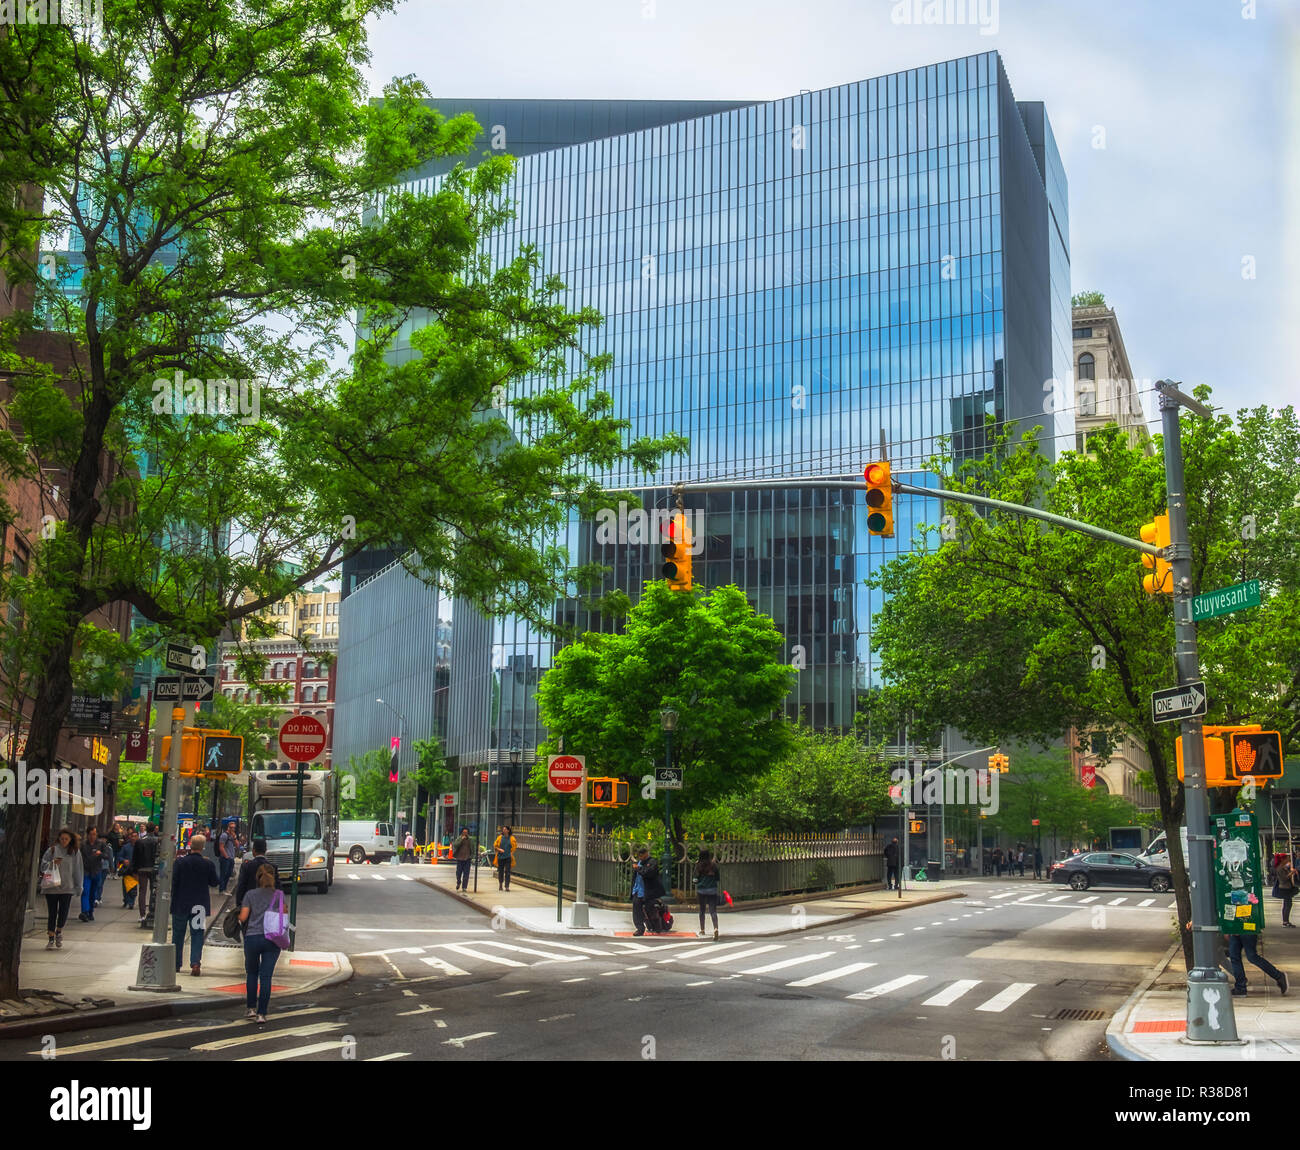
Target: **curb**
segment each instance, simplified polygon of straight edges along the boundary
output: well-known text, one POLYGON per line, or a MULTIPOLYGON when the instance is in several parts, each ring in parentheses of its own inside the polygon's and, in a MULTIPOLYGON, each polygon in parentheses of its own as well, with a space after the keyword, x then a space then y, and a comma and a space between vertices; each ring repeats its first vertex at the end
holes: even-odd
MULTIPOLYGON (((967 897, 964 891, 936 891, 923 898, 892 906, 870 907, 855 912, 834 916, 819 924, 815 929, 822 929, 836 924, 885 914, 900 910, 967 897)), ((454 889, 449 891, 437 883, 416 878, 424 885, 475 909, 488 918, 500 913, 516 927, 525 933, 542 936, 570 933, 571 927, 557 930, 543 930, 514 918, 512 912, 515 908, 496 907, 473 901, 454 889)), ((728 930, 728 938, 761 938, 803 933, 812 928, 792 926, 786 929, 748 933, 743 928, 728 930)), ((615 936, 614 930, 593 929, 576 933, 593 936, 615 936)), ((732 910, 727 915, 743 915, 748 912, 732 910)))
MULTIPOLYGON (((173 1017, 199 1012, 220 1005, 228 1005, 239 1000, 235 995, 203 995, 172 1001, 160 1001, 43 1016, 35 1019, 0 1023, 0 1041, 75 1030, 100 1028, 114 1025, 173 1017)), ((335 951, 339 964, 338 969, 307 986, 282 991, 277 996, 277 1000, 318 991, 326 987, 346 982, 353 977, 354 971, 346 955, 335 951)))
POLYGON ((1124 1040, 1127 1023, 1143 997, 1154 983, 1164 972, 1175 955, 1182 950, 1181 940, 1172 944, 1162 957, 1158 960, 1135 990, 1114 1015, 1106 1030, 1107 1045, 1116 1056, 1127 1061, 1157 1061, 1138 1051, 1124 1040))

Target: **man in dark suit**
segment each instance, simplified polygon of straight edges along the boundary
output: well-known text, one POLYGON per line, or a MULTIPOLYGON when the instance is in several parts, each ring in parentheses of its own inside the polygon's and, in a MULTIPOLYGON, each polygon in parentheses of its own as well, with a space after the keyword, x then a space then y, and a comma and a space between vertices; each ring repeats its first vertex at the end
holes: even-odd
POLYGON ((274 873, 278 886, 278 869, 266 857, 267 844, 265 839, 257 839, 252 842, 253 856, 242 863, 237 880, 234 905, 237 909, 242 906, 244 895, 257 886, 256 875, 260 866, 269 865, 274 873))
POLYGON ((197 977, 201 971, 201 954, 211 908, 209 890, 218 885, 219 880, 215 863, 204 856, 206 841, 204 836, 196 834, 191 836, 189 853, 176 861, 173 869, 172 888, 172 915, 176 970, 181 969, 183 944, 187 926, 190 937, 191 975, 197 977))

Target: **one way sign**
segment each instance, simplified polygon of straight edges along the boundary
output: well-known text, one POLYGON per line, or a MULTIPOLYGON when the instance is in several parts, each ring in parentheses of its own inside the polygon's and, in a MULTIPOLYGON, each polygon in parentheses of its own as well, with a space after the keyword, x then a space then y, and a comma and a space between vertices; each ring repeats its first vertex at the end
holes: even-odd
POLYGON ((1208 697, 1203 682, 1198 681, 1180 686, 1152 692, 1152 711, 1153 721, 1157 723, 1177 721, 1206 714, 1208 697))
POLYGON ((155 698, 161 701, 168 700, 202 701, 212 696, 215 690, 215 676, 187 676, 183 677, 158 677, 155 681, 155 698))

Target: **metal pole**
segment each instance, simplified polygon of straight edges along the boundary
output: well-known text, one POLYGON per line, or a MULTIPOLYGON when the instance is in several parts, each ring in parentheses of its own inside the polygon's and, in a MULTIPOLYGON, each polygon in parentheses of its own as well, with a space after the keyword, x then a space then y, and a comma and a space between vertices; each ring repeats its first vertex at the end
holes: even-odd
MULTIPOLYGON (((906 880, 910 876, 910 827, 906 826, 906 818, 900 818, 899 884, 898 897, 900 901, 906 880)), ((904 763, 910 788, 915 792, 911 770, 910 751, 910 719, 904 722, 904 763)))
MULTIPOLYGON (((1188 973, 1186 1038, 1192 1041, 1233 1042, 1238 1040, 1227 977, 1218 966, 1215 950, 1220 932, 1217 909, 1214 903, 1214 885, 1201 717, 1195 716, 1181 720, 1185 807, 1188 832, 1188 870, 1192 915, 1193 970, 1188 973)), ((1180 402, 1185 399, 1173 385, 1161 380, 1157 385, 1164 435, 1164 456, 1168 503, 1177 673, 1179 686, 1200 680, 1196 627, 1193 619, 1191 563, 1179 413, 1180 402)))
POLYGON ((300 839, 304 781, 307 764, 299 762, 297 766, 296 797, 295 804, 295 822, 293 846, 293 857, 291 881, 290 925, 290 950, 296 949, 296 911, 298 896, 300 861, 300 839))
POLYGON ((571 915, 571 927, 577 929, 590 929, 589 909, 585 899, 586 865, 586 850, 588 822, 587 789, 584 771, 579 804, 576 872, 575 885, 575 898, 571 915))
MULTIPOLYGON (((666 893, 671 900, 672 893, 672 870, 673 864, 671 818, 671 788, 665 788, 665 842, 663 868, 663 874, 669 885, 666 889, 666 893)), ((666 766, 670 771, 672 767, 672 729, 666 729, 666 766)))
POLYGON ((475 843, 474 880, 474 892, 477 893, 480 858, 482 851, 482 825, 483 813, 482 809, 483 789, 483 777, 482 772, 478 772, 478 794, 475 843))
POLYGON ((557 855, 557 922, 562 922, 564 856, 563 851, 564 817, 566 795, 561 794, 559 801, 559 831, 557 855))

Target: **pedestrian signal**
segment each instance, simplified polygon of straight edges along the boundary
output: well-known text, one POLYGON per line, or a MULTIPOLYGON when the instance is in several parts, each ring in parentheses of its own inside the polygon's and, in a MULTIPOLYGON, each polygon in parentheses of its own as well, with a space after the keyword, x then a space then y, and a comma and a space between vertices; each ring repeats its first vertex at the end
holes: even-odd
POLYGON ((624 781, 614 778, 593 778, 588 780, 587 803, 589 807, 616 807, 628 805, 628 784, 624 781))
POLYGON ((926 832, 926 820, 922 819, 914 819, 909 822, 909 832, 912 834, 921 834, 926 832))
POLYGON ((1283 772, 1282 746, 1280 733, 1272 731, 1236 731, 1228 734, 1230 768, 1238 779, 1252 778, 1256 780, 1280 778, 1283 772))
POLYGON ((866 466, 864 473, 867 487, 866 500, 868 509, 867 518, 867 526, 870 534, 885 537, 892 537, 894 533, 892 506, 891 468, 889 462, 874 462, 866 466))

